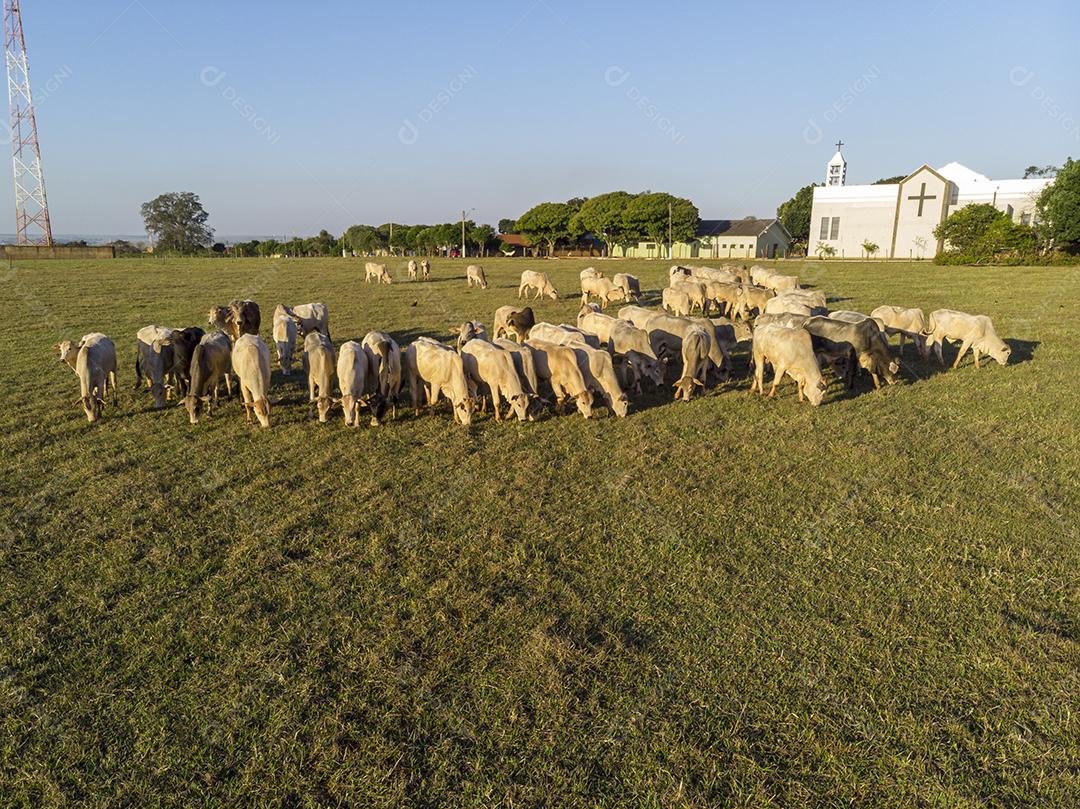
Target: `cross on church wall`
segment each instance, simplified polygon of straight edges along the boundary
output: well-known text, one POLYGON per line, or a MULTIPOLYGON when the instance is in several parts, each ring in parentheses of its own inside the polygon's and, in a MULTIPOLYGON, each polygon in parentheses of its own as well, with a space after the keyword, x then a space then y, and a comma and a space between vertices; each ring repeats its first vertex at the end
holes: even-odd
POLYGON ((920 217, 923 215, 924 202, 927 200, 937 199, 937 195, 926 195, 926 182, 921 183, 920 195, 912 195, 907 198, 910 200, 918 200, 919 204, 917 216, 920 217))

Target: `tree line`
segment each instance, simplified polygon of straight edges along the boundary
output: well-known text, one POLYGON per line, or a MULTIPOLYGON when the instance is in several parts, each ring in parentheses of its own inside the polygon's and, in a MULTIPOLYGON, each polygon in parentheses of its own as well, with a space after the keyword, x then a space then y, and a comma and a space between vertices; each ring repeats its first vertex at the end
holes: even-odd
MULTIPOLYGON (((499 234, 522 235, 537 253, 551 255, 562 246, 581 247, 587 239, 602 245, 606 254, 615 246, 626 248, 643 241, 662 243, 693 240, 700 220, 697 207, 689 200, 666 193, 616 191, 589 198, 578 197, 564 202, 543 202, 531 208, 516 219, 500 219, 498 231, 493 226, 465 219, 463 236, 461 221, 433 225, 393 223, 379 225, 355 224, 337 238, 324 229, 317 235, 280 241, 275 239, 253 240, 233 245, 233 253, 245 256, 331 256, 349 252, 366 256, 382 253, 448 256, 457 252, 485 257, 500 248, 509 252, 511 245, 500 243, 499 234)), ((213 242, 213 229, 208 226, 208 216, 197 195, 190 192, 164 194, 141 206, 146 231, 154 237, 157 251, 184 254, 226 252, 225 244, 213 242)))

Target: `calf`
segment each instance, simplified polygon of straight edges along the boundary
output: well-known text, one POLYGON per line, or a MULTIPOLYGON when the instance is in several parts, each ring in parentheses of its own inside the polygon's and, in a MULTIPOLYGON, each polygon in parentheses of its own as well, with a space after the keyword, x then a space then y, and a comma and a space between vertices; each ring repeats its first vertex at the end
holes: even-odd
POLYGON ((527 338, 529 331, 535 324, 535 317, 531 307, 520 308, 509 305, 499 307, 495 312, 494 317, 493 333, 496 339, 504 336, 508 337, 513 336, 517 341, 522 342, 527 338))
POLYGON ((708 300, 705 283, 702 281, 690 279, 683 280, 677 279, 672 279, 668 286, 686 294, 690 304, 690 309, 687 314, 695 307, 699 308, 706 316, 708 312, 708 300))
POLYGON ((682 357, 682 377, 675 383, 676 393, 675 398, 690 401, 695 387, 705 388, 706 377, 711 365, 709 358, 710 342, 709 334, 702 326, 695 325, 684 334, 681 347, 682 357))
POLYGON ((578 364, 578 357, 573 348, 541 340, 535 340, 530 336, 527 345, 532 349, 538 378, 547 382, 553 391, 556 407, 560 408, 572 399, 575 403, 578 411, 585 419, 592 416, 592 397, 578 364))
POLYGON ((1009 346, 997 336, 990 317, 982 315, 972 315, 954 310, 940 309, 930 314, 926 331, 929 346, 934 352, 940 364, 944 367, 942 348, 944 341, 961 341, 961 347, 952 367, 956 368, 967 351, 972 349, 976 369, 980 368, 980 354, 986 354, 1003 366, 1007 364, 1011 353, 1009 346))
POLYGON ((726 315, 730 317, 734 317, 741 304, 742 298, 742 287, 738 283, 710 280, 706 280, 704 283, 707 302, 716 305, 720 315, 726 315))
MULTIPOLYGON (((511 352, 484 340, 474 339, 465 344, 461 349, 461 355, 465 372, 479 385, 486 386, 491 398, 496 422, 500 422, 502 418, 500 410, 501 398, 505 398, 510 408, 520 422, 530 418, 529 407, 529 398, 523 388, 511 352)), ((485 398, 483 406, 487 407, 485 398)))
POLYGON ((483 289, 488 289, 488 284, 483 267, 479 265, 469 265, 466 270, 467 276, 467 284, 470 288, 475 285, 483 289))
POLYGON ((752 312, 764 313, 766 304, 776 293, 772 290, 748 284, 740 284, 741 296, 733 317, 748 317, 752 312))
POLYGON ((197 424, 205 404, 207 415, 211 415, 213 405, 217 405, 219 384, 223 378, 226 384, 227 396, 231 397, 231 378, 229 374, 231 354, 231 341, 227 334, 219 330, 203 336, 193 353, 191 364, 191 384, 188 394, 183 401, 191 424, 197 424))
POLYGON ((116 399, 116 353, 114 343, 102 333, 90 333, 83 337, 76 350, 74 369, 80 385, 80 401, 88 422, 93 423, 99 420, 111 378, 115 405, 116 399))
POLYGON ((232 347, 231 357, 233 372, 237 379, 245 412, 245 418, 250 424, 253 409, 261 428, 271 427, 270 413, 271 409, 268 394, 271 378, 269 349, 261 337, 257 335, 246 334, 240 336, 232 347))
POLYGON ((370 283, 373 279, 376 283, 391 284, 391 278, 386 268, 386 265, 373 262, 365 262, 365 283, 370 283))
POLYGON ((753 355, 755 376, 750 392, 756 391, 764 395, 763 377, 766 363, 772 363, 774 375, 768 398, 773 398, 777 387, 785 374, 791 377, 797 385, 799 401, 806 397, 812 406, 818 406, 823 399, 826 387, 817 362, 809 333, 802 329, 795 329, 775 324, 767 324, 755 330, 753 341, 753 355))
POLYGON ((420 263, 421 280, 428 280, 430 277, 430 273, 431 265, 429 260, 424 259, 420 263))
POLYGON ((418 274, 418 266, 416 261, 411 258, 408 262, 407 267, 408 279, 413 281, 417 280, 418 274))
POLYGON ((570 346, 575 352, 580 370, 585 381, 587 389, 600 396, 616 417, 624 418, 628 412, 628 400, 620 385, 615 372, 611 355, 607 352, 579 343, 570 346))
POLYGON ((631 298, 636 301, 640 298, 641 294, 640 283, 638 278, 632 275, 624 273, 618 273, 613 276, 613 282, 623 290, 624 300, 630 300, 631 298))
MULTIPOLYGON (((824 350, 834 355, 844 353, 847 347, 854 353, 858 366, 870 373, 876 389, 880 388, 879 377, 883 377, 889 385, 896 383, 899 365, 891 356, 888 344, 875 322, 869 319, 855 324, 816 316, 807 320, 803 327, 818 340, 814 341, 818 350, 824 350)), ((847 383, 849 388, 854 387, 856 368, 850 362, 847 383)))
POLYGON ((273 335, 281 369, 287 375, 291 374, 298 331, 296 322, 289 314, 286 306, 278 305, 275 310, 273 320, 273 335))
POLYGON ((369 362, 369 386, 375 394, 372 421, 373 426, 380 423, 387 403, 392 406, 392 418, 395 420, 400 393, 402 369, 401 364, 401 351, 398 345, 388 334, 378 331, 371 331, 365 336, 362 345, 369 362))
POLYGON ((616 285, 612 280, 601 277, 583 277, 581 281, 582 295, 581 301, 583 305, 588 303, 590 296, 598 298, 602 308, 606 308, 607 304, 614 300, 625 300, 625 294, 622 288, 616 285))
POLYGON ((886 305, 878 307, 871 312, 871 316, 881 325, 887 336, 899 334, 899 351, 902 356, 905 338, 910 339, 922 359, 926 360, 929 355, 929 349, 924 335, 927 331, 927 322, 926 317, 920 308, 908 308, 886 305))
POLYGON ((361 406, 367 399, 369 367, 369 359, 364 347, 354 341, 348 341, 339 346, 337 360, 337 376, 341 397, 340 402, 342 406, 346 425, 359 427, 360 423, 359 413, 361 406))
POLYGON ((680 288, 672 287, 668 287, 662 290, 662 307, 676 316, 689 316, 692 306, 690 297, 686 291, 680 288))
POLYGON ((319 423, 326 423, 333 403, 333 381, 335 373, 335 354, 333 346, 329 339, 320 332, 312 332, 304 339, 303 368, 308 379, 309 399, 309 407, 314 406, 317 410, 319 423))
POLYGON ((210 309, 208 316, 208 321, 211 326, 226 333, 233 342, 242 334, 258 334, 261 324, 261 314, 258 304, 250 300, 235 300, 224 306, 215 306, 210 309))
POLYGON ((191 363, 194 350, 205 334, 203 329, 196 327, 188 327, 173 330, 171 337, 166 341, 172 347, 172 364, 167 373, 172 379, 176 387, 176 393, 178 400, 187 395, 191 380, 191 363))
POLYGON ((558 295, 557 291, 550 281, 546 273, 527 270, 522 272, 520 282, 518 296, 520 300, 523 296, 527 297, 529 291, 535 289, 536 291, 535 299, 545 296, 549 297, 553 300, 558 300, 558 295))
POLYGON ((409 379, 414 414, 420 416, 421 391, 426 392, 429 405, 437 405, 440 395, 445 395, 451 403, 455 421, 467 426, 471 423, 473 406, 461 356, 449 347, 428 338, 422 337, 415 340, 405 351, 405 362, 409 379))

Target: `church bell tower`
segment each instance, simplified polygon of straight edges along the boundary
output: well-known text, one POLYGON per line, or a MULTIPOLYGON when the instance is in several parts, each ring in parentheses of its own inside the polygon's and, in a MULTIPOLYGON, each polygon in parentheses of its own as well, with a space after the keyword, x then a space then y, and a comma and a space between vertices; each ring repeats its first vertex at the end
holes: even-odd
POLYGON ((844 144, 840 140, 837 144, 837 150, 828 165, 825 186, 841 186, 845 185, 847 164, 841 150, 844 144))

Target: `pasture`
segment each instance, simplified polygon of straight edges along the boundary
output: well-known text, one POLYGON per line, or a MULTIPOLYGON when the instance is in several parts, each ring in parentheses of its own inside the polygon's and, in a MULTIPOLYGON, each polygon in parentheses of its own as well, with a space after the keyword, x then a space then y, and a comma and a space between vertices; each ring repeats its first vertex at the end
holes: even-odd
MULTIPOLYGON (((371 428, 311 420, 302 375, 274 374, 272 430, 247 425, 235 400, 193 428, 181 408, 152 411, 148 394, 132 392, 134 333, 143 325, 204 325, 208 306, 247 296, 261 303, 266 341, 275 303, 327 302, 334 344, 383 328, 403 345, 420 334, 446 339, 465 318, 490 323, 495 307, 514 301, 521 269, 548 271, 562 297, 533 303, 539 321, 575 322, 580 261, 483 260, 490 288, 467 289, 463 261, 434 260, 430 283, 405 283, 404 261, 391 262, 392 286, 363 283, 363 260, 148 260, 20 264, 0 272, 0 449, 0 804, 478 806, 1076 805, 1080 799, 1080 439, 1080 271, 1067 268, 945 268, 924 264, 782 264, 830 295, 832 307, 865 311, 886 303, 987 313, 1013 349, 1011 365, 941 371, 905 351, 902 382, 876 392, 864 377, 852 396, 834 382, 820 409, 798 403, 790 380, 772 401, 748 393, 746 344, 736 354, 737 378, 688 403, 671 403, 671 390, 633 399, 629 418, 561 416, 523 424, 480 417, 465 429, 445 409, 371 428), (76 403, 78 382, 49 346, 100 329, 117 342, 121 403, 90 426, 76 403)), ((669 262, 590 262, 608 273, 633 272, 656 306, 669 262)))

